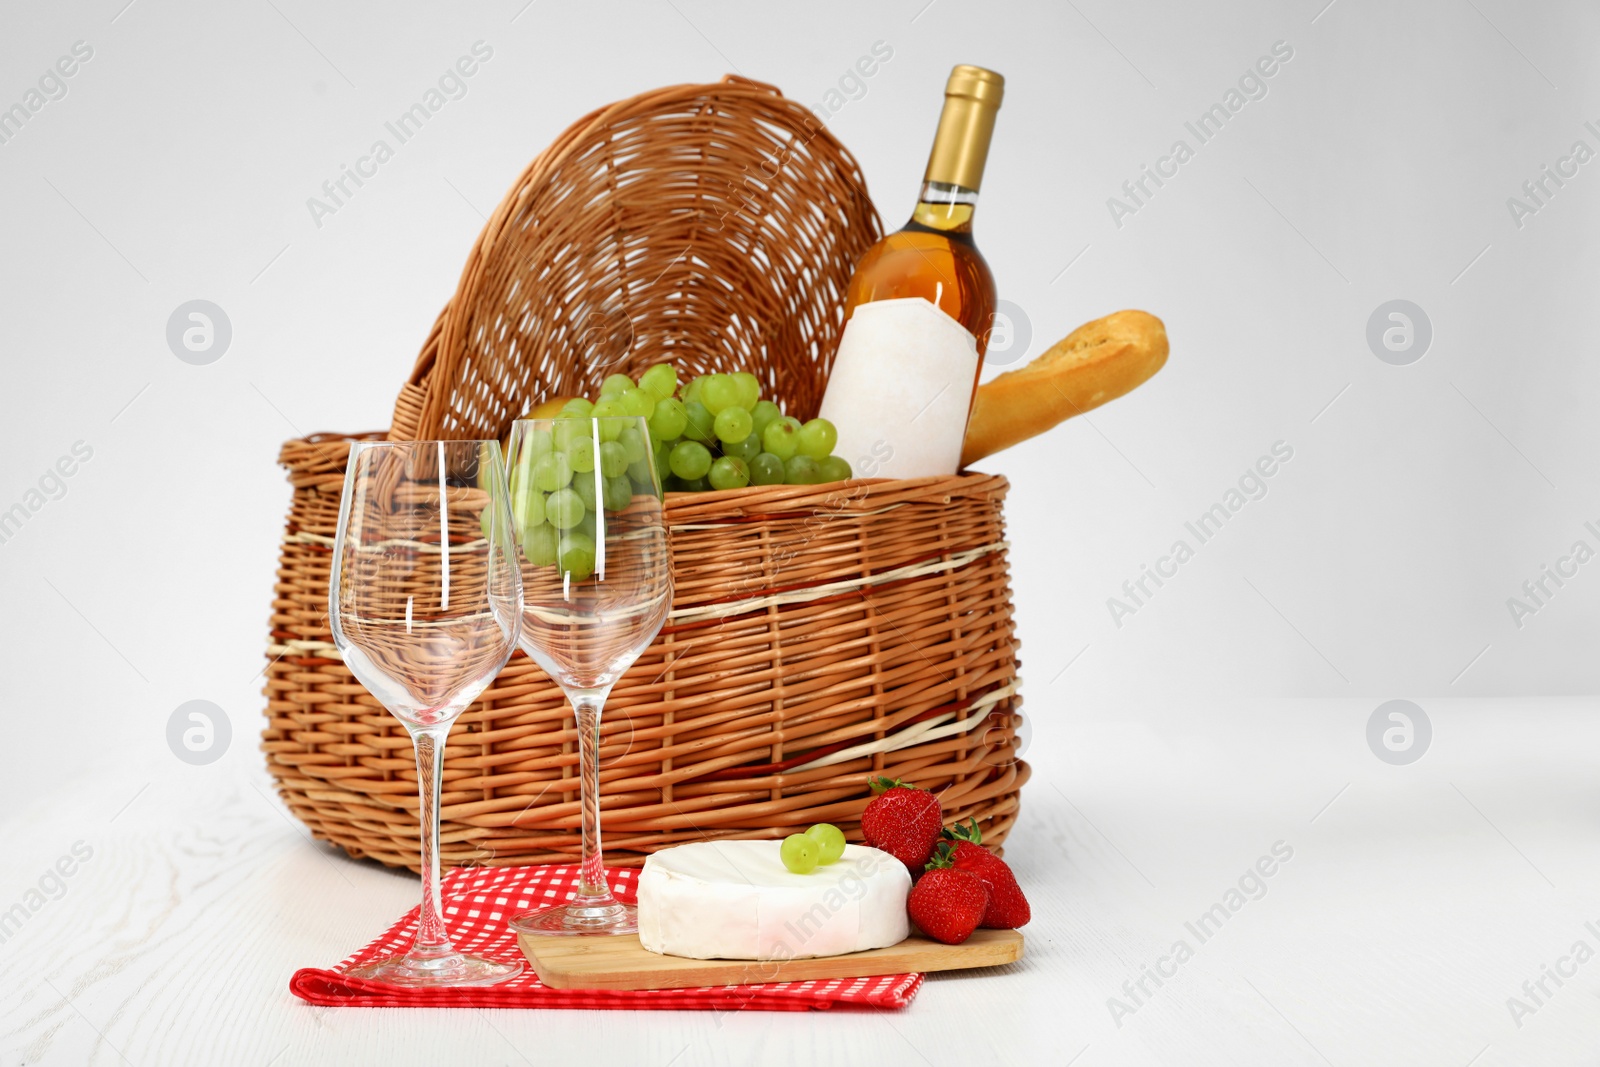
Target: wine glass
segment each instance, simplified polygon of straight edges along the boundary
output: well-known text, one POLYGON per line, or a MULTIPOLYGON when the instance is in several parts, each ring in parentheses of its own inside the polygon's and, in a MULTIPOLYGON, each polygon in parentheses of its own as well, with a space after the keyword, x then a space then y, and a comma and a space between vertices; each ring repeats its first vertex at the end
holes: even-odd
POLYGON ((599 727, 604 702, 615 682, 657 635, 668 614, 673 592, 658 466, 644 417, 563 417, 515 421, 508 451, 512 458, 509 483, 513 533, 520 550, 524 596, 521 648, 563 689, 573 707, 578 736, 582 855, 579 888, 569 901, 513 916, 509 924, 519 932, 533 934, 623 934, 637 931, 635 909, 614 899, 603 875, 598 767, 599 727))
POLYGON ((439 803, 445 741, 452 723, 498 674, 514 649, 521 624, 521 579, 511 538, 504 468, 498 441, 357 442, 350 455, 332 559, 329 620, 333 638, 353 675, 407 728, 415 747, 420 799, 422 895, 417 934, 407 953, 351 969, 352 976, 412 987, 490 985, 520 974, 523 962, 504 963, 459 953, 450 941, 443 922, 439 853, 439 803))

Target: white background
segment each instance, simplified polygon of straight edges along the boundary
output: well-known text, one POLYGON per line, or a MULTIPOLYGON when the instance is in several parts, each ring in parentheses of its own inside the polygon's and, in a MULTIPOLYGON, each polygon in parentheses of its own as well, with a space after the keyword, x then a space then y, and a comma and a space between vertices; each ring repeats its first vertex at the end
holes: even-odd
MULTIPOLYGON (((0 152, 0 511, 19 501, 78 440, 94 455, 0 550, 0 647, 9 704, 1 908, 76 838, 94 839, 105 857, 78 892, 116 900, 116 879, 165 854, 175 884, 211 883, 190 841, 234 840, 213 821, 233 803, 283 892, 246 917, 217 896, 215 936, 287 922, 302 940, 235 1010, 289 1014, 282 967, 332 961, 377 931, 412 893, 404 880, 346 863, 370 899, 363 911, 267 799, 259 752, 261 651, 287 488, 274 461, 280 441, 309 431, 378 429, 479 228, 513 176, 569 123, 599 104, 666 83, 713 80, 734 68, 815 104, 880 40, 894 55, 828 123, 857 156, 890 228, 910 210, 949 66, 978 62, 1009 79, 976 225, 1002 294, 1026 313, 1034 354, 1085 320, 1128 306, 1162 316, 1173 344, 1169 366, 1137 393, 981 464, 1009 475, 1013 570, 1037 773, 1015 849, 1058 902, 1056 933, 1105 920, 1092 904, 1127 887, 1044 844, 1064 835, 1137 853, 1180 914, 1199 909, 1280 832, 1256 823, 1307 818, 1347 780, 1412 781, 1494 860, 1387 884, 1365 834, 1464 841, 1374 803, 1365 830, 1348 829, 1338 876, 1446 895, 1498 874, 1517 829, 1460 803, 1480 776, 1550 836, 1548 869, 1593 829, 1591 701, 1531 702, 1596 690, 1600 562, 1587 565, 1519 628, 1506 601, 1598 523, 1592 302, 1599 162, 1587 165, 1519 228, 1505 202, 1582 138, 1595 151, 1597 12, 1575 3, 1456 0, 1181 3, 819 3, 796 7, 658 0, 610 6, 511 1, 469 5, 109 2, 4 6, 0 25, 0 106, 10 106, 79 40, 95 54, 0 152), (305 204, 480 39, 495 51, 451 102, 335 215, 316 225, 305 204), (1106 605, 1279 440, 1295 457, 1147 604, 1117 627, 1106 605), (1157 158, 1279 40, 1294 50, 1257 98, 1119 228, 1106 202, 1157 158), (1366 752, 1362 730, 1378 701, 1404 695, 1433 710, 1440 748, 1459 716, 1465 779, 1385 767, 1366 752), (216 765, 191 769, 166 750, 166 717, 188 699, 215 700, 232 720, 233 746, 216 765), (1290 804, 1275 777, 1235 796, 1203 833, 1183 831, 1198 782, 1247 772, 1247 752, 1314 779, 1290 804), (164 337, 170 312, 197 297, 218 303, 232 322, 232 346, 208 367, 179 362, 164 337), (1432 347, 1408 367, 1381 363, 1365 340, 1371 312, 1395 297, 1416 302, 1432 321, 1432 347), (308 931, 295 863, 323 873, 338 920, 308 931), (1540 729, 1560 754, 1512 741, 1540 729)), ((1511 1032, 1502 1003, 1578 923, 1566 914, 1520 958, 1507 949, 1467 1002, 1495 1014, 1453 1064, 1511 1032)), ((83 968, 107 932, 64 903, 0 951, 6 972, 76 936, 83 968)), ((79 1014, 32 1002, 8 1021, 70 1063, 94 1043, 79 1014)), ((1144 949, 1055 991, 1114 1039, 1103 1005, 1144 949)), ((1546 921, 1480 887, 1496 928, 1546 921)), ((1184 1018, 1149 1053, 1183 1059, 1184 1018)), ((1476 931, 1415 941, 1422 957, 1476 931)), ((1326 917, 1309 904, 1296 915, 1309 931, 1326 917)))

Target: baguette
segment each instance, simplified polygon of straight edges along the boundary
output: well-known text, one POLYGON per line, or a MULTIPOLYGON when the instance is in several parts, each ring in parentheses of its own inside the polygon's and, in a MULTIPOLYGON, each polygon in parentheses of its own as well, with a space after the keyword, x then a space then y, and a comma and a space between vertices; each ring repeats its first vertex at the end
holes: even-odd
POLYGON ((1023 367, 1002 374, 978 388, 964 441, 961 460, 963 467, 1052 428, 1064 420, 1122 396, 1153 376, 1166 362, 1169 346, 1162 320, 1143 311, 1124 310, 1084 324, 1023 367))

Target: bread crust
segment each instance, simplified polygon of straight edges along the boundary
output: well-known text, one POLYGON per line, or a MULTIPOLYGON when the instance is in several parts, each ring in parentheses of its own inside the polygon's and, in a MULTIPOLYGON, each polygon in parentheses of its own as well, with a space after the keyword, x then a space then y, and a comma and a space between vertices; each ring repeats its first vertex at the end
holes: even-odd
POLYGON ((963 467, 1052 428, 1064 420, 1122 396, 1153 376, 1165 364, 1170 347, 1162 320, 1140 310, 1122 310, 1082 325, 1024 367, 1003 373, 978 389, 963 445, 961 463, 963 467))

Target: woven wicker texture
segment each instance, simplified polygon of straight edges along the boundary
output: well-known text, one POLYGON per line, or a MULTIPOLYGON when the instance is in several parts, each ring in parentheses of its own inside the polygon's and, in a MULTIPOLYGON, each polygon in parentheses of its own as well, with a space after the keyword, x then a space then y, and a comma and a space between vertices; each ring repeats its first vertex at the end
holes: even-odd
MULTIPOLYGON (((602 723, 601 776, 607 863, 636 866, 654 848, 709 837, 778 837, 828 820, 856 841, 870 776, 897 776, 938 791, 948 821, 977 818, 987 843, 1000 845, 1015 820, 1028 766, 1017 758, 1020 702, 1002 510, 1006 481, 993 475, 668 494, 676 596, 663 632, 613 690, 602 723)), ((843 292, 854 263, 881 233, 856 163, 807 110, 763 85, 731 77, 720 84, 669 88, 601 109, 579 122, 528 167, 487 224, 397 403, 390 437, 496 437, 543 396, 593 392, 605 374, 673 358, 682 374, 751 368, 792 413, 814 414, 837 340, 843 292)), ((280 457, 294 489, 273 604, 263 747, 285 803, 316 835, 358 855, 415 868, 418 861, 416 776, 409 736, 345 669, 327 629, 328 570, 350 437, 319 435, 286 443, 280 457)), ((573 862, 579 854, 576 730, 562 692, 520 651, 451 732, 444 762, 442 857, 447 864, 573 862)))
POLYGON ((598 110, 575 124, 525 169, 488 222, 467 261, 458 287, 396 408, 394 436, 421 439, 496 436, 525 411, 527 398, 592 394, 606 374, 672 359, 685 377, 725 367, 756 372, 765 394, 781 396, 801 419, 816 415, 837 343, 844 296, 856 259, 880 237, 879 223, 855 161, 808 110, 762 83, 732 76, 715 85, 664 88, 598 110))

